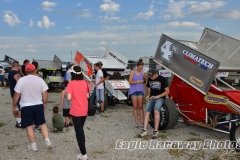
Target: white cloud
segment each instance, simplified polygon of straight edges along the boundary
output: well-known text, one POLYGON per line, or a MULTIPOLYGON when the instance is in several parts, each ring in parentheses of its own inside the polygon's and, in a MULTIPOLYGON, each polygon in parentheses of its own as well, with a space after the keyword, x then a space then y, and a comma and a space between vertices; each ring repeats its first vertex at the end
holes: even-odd
POLYGON ((240 11, 238 10, 221 10, 223 11, 219 11, 213 14, 213 18, 218 19, 240 19, 240 11))
POLYGON ((116 12, 120 10, 120 4, 117 4, 116 2, 109 0, 104 0, 104 4, 101 4, 99 7, 101 10, 107 13, 112 13, 112 15, 115 11, 116 12))
POLYGON ((102 41, 98 44, 103 45, 107 45, 108 43, 109 42, 102 41))
POLYGON ((87 51, 104 51, 105 49, 105 47, 99 47, 95 48, 86 48, 87 51))
POLYGON ((176 2, 173 0, 169 0, 169 2, 167 10, 165 11, 165 15, 163 15, 164 19, 171 19, 172 17, 177 18, 182 18, 186 17, 186 15, 190 16, 203 17, 209 15, 219 8, 225 5, 226 3, 223 1, 214 0, 208 1, 202 1, 204 2, 198 1, 189 1, 183 0, 176 2))
POLYGON ((79 7, 83 5, 80 3, 77 4, 78 8, 79 7))
POLYGON ((52 11, 53 10, 52 7, 55 7, 57 3, 53 2, 46 1, 41 3, 42 9, 48 11, 52 11))
POLYGON ((185 22, 187 21, 183 22, 175 21, 173 22, 168 23, 165 25, 172 27, 186 27, 190 28, 199 27, 200 25, 200 24, 193 22, 185 22))
POLYGON ((191 5, 191 6, 188 10, 188 14, 194 16, 204 17, 205 16, 217 9, 225 5, 225 2, 223 1, 214 1, 210 2, 199 2, 201 3, 191 5))
POLYGON ((43 28, 48 28, 55 25, 55 22, 50 22, 49 18, 45 15, 44 17, 43 15, 43 21, 38 21, 37 23, 38 27, 43 28))
POLYGON ((5 20, 2 20, 10 26, 13 27, 22 22, 18 19, 18 18, 16 14, 15 14, 11 11, 4 11, 5 15, 4 13, 3 19, 5 20))
POLYGON ((153 10, 154 6, 152 1, 151 4, 149 6, 149 10, 146 12, 145 13, 141 12, 135 17, 132 19, 146 19, 147 20, 154 15, 154 11, 153 10))
POLYGON ((36 53, 38 51, 35 49, 28 49, 24 50, 24 52, 36 53))
POLYGON ((73 27, 69 26, 68 25, 67 29, 71 29, 73 27))
POLYGON ((11 47, 8 45, 0 45, 0 49, 7 49, 11 47))
POLYGON ((4 0, 4 2, 10 2, 14 0, 12 0, 4 0))
POLYGON ((29 23, 29 27, 33 27, 34 25, 34 23, 32 19, 31 19, 29 23))
POLYGON ((119 17, 113 15, 109 16, 107 15, 103 15, 105 16, 99 16, 100 20, 104 22, 116 21, 121 22, 126 22, 126 19, 122 19, 119 17))
POLYGON ((77 17, 87 18, 91 18, 92 16, 91 12, 89 10, 91 9, 85 9, 81 11, 71 10, 63 10, 59 12, 67 13, 73 15, 77 17))

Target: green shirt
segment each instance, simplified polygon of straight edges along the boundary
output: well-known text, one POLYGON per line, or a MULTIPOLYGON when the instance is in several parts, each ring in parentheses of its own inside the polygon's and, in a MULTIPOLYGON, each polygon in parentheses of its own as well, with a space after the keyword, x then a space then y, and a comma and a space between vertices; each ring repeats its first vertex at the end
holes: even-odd
POLYGON ((64 124, 63 117, 58 113, 57 113, 53 115, 52 120, 53 128, 55 128, 59 131, 63 130, 64 126, 64 124))

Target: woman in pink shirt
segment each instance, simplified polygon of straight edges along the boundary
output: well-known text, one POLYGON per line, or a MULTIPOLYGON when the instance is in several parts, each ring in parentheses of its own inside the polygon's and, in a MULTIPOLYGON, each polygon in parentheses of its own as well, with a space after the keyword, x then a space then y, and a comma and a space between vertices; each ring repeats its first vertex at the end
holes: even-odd
POLYGON ((76 135, 77 142, 80 149, 80 154, 78 154, 76 158, 85 160, 87 157, 85 145, 85 138, 84 131, 83 127, 85 122, 88 110, 88 101, 87 96, 91 88, 90 87, 88 83, 88 82, 83 79, 83 75, 80 66, 72 66, 71 70, 72 80, 68 85, 66 90, 67 94, 67 100, 71 100, 70 115, 72 115, 72 118, 76 135))

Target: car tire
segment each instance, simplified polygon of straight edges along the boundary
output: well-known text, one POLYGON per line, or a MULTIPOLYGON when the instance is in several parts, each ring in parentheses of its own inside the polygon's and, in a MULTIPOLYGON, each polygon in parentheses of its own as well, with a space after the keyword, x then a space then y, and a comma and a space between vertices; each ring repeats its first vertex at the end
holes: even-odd
MULTIPOLYGON (((178 111, 176 109, 176 105, 171 99, 167 98, 166 99, 161 109, 160 114, 160 121, 158 130, 165 130, 174 128, 177 124, 178 123, 179 115, 178 111)), ((152 128, 154 128, 154 111, 152 111, 150 115, 150 119, 149 123, 152 128)))
POLYGON ((233 144, 233 145, 237 151, 240 151, 240 124, 237 123, 237 125, 234 123, 232 123, 232 126, 230 132, 230 140, 233 144))

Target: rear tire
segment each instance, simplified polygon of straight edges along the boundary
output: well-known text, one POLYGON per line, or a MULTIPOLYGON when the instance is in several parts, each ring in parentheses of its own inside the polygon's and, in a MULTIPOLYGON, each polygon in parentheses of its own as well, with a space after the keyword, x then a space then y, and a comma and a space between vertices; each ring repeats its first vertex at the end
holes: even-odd
MULTIPOLYGON (((178 111, 176 109, 176 105, 171 99, 167 98, 166 98, 164 103, 161 109, 160 114, 160 121, 158 130, 165 130, 174 128, 177 125, 179 117, 178 111)), ((152 111, 150 115, 150 119, 149 123, 152 128, 154 128, 154 111, 152 111)))
POLYGON ((240 151, 240 145, 239 147, 240 141, 240 126, 238 123, 237 127, 235 123, 232 123, 232 127, 230 133, 230 140, 233 144, 236 150, 239 151, 240 151))

